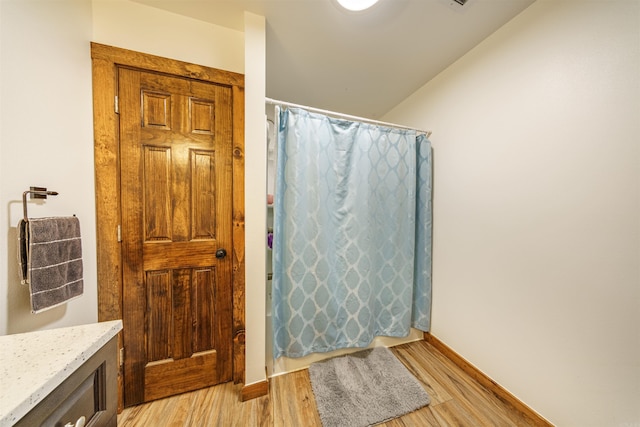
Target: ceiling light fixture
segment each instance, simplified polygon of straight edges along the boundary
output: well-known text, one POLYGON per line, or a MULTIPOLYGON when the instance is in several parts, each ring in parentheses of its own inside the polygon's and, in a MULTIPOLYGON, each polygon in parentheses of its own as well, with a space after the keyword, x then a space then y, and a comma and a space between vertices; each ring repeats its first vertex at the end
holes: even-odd
POLYGON ((379 0, 337 0, 340 5, 346 9, 353 11, 361 11, 371 7, 379 0))

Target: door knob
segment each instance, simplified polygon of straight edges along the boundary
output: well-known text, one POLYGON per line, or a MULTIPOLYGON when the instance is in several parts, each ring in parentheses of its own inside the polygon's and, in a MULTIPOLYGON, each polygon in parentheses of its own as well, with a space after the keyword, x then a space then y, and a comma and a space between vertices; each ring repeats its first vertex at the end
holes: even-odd
POLYGON ((225 257, 227 253, 225 249, 218 249, 215 253, 215 257, 219 259, 221 259, 225 257))

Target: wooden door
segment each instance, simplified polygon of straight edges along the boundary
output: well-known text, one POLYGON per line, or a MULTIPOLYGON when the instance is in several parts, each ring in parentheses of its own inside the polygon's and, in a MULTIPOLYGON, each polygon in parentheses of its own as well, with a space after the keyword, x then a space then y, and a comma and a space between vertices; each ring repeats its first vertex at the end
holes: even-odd
POLYGON ((118 73, 118 91, 120 126, 123 293, 124 352, 124 405, 128 406, 232 380, 232 356, 233 326, 231 257, 223 253, 232 249, 232 95, 230 86, 120 67, 118 73))

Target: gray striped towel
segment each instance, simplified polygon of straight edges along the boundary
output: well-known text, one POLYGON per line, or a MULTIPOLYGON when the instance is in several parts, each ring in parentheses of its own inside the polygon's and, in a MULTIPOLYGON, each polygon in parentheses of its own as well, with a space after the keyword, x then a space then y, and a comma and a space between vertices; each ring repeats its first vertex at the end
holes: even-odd
POLYGON ((58 306, 82 295, 83 291, 83 271, 81 238, 79 221, 77 217, 35 218, 27 221, 21 220, 18 226, 20 236, 19 255, 21 265, 22 283, 29 284, 31 303, 31 312, 36 313, 58 306))

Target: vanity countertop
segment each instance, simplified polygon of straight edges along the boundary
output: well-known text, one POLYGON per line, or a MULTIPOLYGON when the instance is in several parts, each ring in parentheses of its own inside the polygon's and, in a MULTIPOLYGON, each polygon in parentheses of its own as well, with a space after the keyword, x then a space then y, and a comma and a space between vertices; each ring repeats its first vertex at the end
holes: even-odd
POLYGON ((122 320, 115 320, 71 327, 0 336, 0 427, 11 426, 23 417, 122 329, 122 320))

